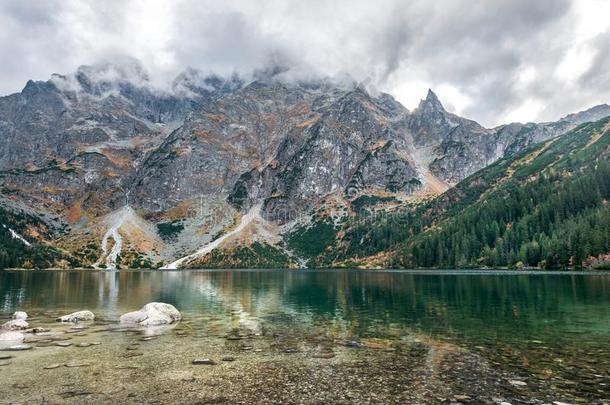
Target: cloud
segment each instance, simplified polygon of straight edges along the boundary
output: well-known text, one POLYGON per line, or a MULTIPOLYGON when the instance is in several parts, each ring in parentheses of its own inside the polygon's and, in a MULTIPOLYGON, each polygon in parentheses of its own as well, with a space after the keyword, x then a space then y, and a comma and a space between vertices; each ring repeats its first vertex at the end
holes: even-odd
POLYGON ((456 0, 443 2, 387 0, 372 2, 362 0, 310 1, 306 2, 271 0, 256 1, 236 0, 227 2, 183 0, 55 0, 24 2, 20 0, 0 1, 0 50, 3 62, 0 66, 0 93, 6 94, 20 90, 28 79, 47 80, 51 74, 72 72, 80 65, 111 61, 120 54, 140 59, 156 84, 166 83, 189 66, 211 73, 248 75, 273 61, 291 68, 287 75, 292 77, 348 75, 395 96, 412 109, 428 87, 434 88, 448 108, 488 125, 497 125, 509 119, 526 120, 551 120, 597 103, 610 101, 610 43, 608 31, 610 24, 604 16, 608 2, 597 0, 498 0, 490 1, 456 0))

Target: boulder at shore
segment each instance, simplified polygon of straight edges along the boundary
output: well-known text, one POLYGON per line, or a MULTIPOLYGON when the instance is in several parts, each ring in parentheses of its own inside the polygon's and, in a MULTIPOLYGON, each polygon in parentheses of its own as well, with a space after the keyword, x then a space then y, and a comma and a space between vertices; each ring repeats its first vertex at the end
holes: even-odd
POLYGON ((0 328, 4 331, 15 331, 24 330, 28 328, 29 324, 24 320, 19 319, 15 319, 7 322, 3 324, 0 328))
POLYGON ((82 310, 84 311, 79 311, 66 315, 60 317, 56 319, 59 322, 67 322, 74 323, 86 321, 94 321, 95 316, 92 312, 87 310, 82 310))
POLYGON ((18 320, 27 320, 28 316, 26 312, 20 311, 16 311, 13 315, 13 319, 18 320))
POLYGON ((182 319, 180 312, 172 305, 164 303, 153 302, 147 304, 138 311, 130 312, 125 314, 120 317, 120 323, 123 325, 128 325, 151 326, 171 324, 182 319))

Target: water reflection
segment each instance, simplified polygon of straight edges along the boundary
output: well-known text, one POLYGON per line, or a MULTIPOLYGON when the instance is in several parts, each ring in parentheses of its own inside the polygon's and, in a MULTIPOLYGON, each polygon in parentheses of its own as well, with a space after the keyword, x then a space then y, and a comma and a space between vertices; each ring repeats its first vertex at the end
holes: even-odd
POLYGON ((261 320, 270 323, 291 320, 304 326, 324 322, 358 336, 394 334, 396 327, 414 329, 427 333, 477 338, 496 337, 503 335, 518 337, 553 335, 555 339, 573 339, 574 333, 607 338, 610 334, 610 275, 482 275, 420 274, 393 272, 335 271, 260 271, 124 272, 72 271, 28 272, 2 271, 0 275, 0 295, 3 313, 7 314, 17 309, 30 310, 69 310, 87 308, 110 318, 153 301, 171 302, 187 316, 231 314, 253 327, 261 320))

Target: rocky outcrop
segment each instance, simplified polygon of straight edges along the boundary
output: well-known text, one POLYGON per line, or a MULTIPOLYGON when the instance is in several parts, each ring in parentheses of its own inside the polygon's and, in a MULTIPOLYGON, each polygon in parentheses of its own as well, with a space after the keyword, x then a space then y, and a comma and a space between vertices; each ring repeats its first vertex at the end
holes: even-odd
POLYGON ((130 326, 156 326, 172 324, 181 320, 182 316, 178 310, 172 305, 164 303, 153 302, 145 305, 140 310, 127 313, 121 316, 119 321, 121 325, 130 326))

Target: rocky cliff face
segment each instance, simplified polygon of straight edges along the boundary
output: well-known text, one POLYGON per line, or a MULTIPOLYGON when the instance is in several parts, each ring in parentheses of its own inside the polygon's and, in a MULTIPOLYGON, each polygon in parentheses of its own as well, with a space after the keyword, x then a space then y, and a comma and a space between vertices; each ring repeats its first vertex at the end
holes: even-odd
POLYGON ((341 84, 328 80, 303 83, 283 81, 271 73, 260 74, 252 80, 206 76, 192 69, 178 76, 169 89, 156 88, 137 61, 126 60, 119 63, 80 68, 72 75, 55 75, 47 82, 28 82, 21 93, 0 98, 0 199, 56 217, 66 229, 57 243, 82 259, 83 265, 106 262, 104 255, 121 239, 122 257, 141 262, 166 262, 191 253, 238 223, 239 217, 257 206, 266 233, 275 233, 324 205, 345 205, 363 196, 375 196, 408 202, 423 195, 436 195, 499 158, 560 134, 581 123, 610 115, 610 107, 606 105, 568 116, 555 123, 511 124, 490 129, 446 111, 432 90, 411 113, 387 94, 374 96, 355 84, 341 84), (130 217, 125 223, 116 219, 130 217))

